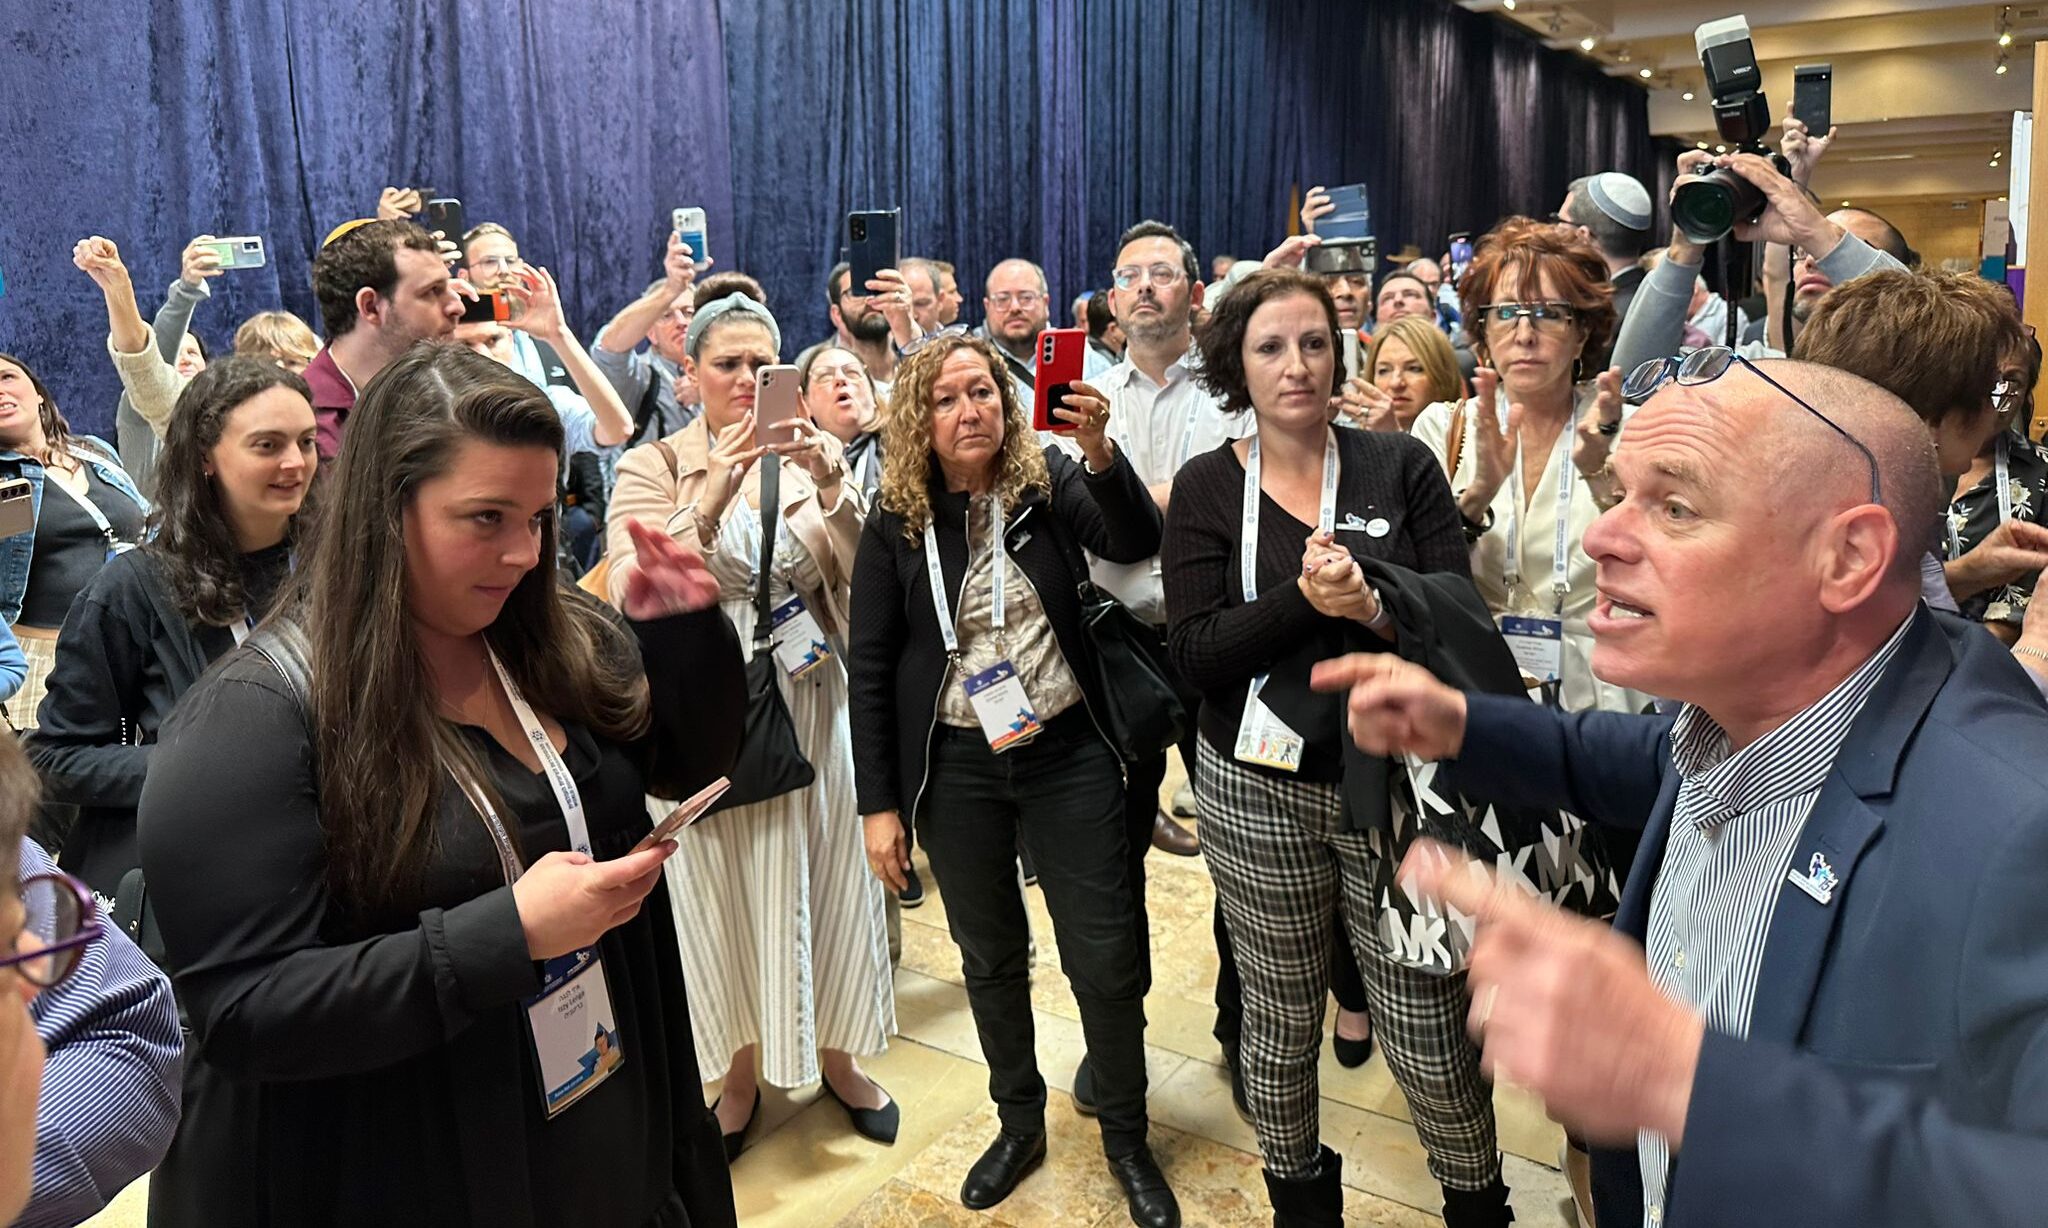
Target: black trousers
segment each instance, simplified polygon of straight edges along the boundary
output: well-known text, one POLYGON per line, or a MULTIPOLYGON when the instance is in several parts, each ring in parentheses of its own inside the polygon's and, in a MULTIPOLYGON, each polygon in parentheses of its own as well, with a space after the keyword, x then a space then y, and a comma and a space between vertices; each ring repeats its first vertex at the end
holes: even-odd
MULTIPOLYGON (((1151 980, 1149 922, 1144 903, 1144 858, 1150 850, 1154 820, 1159 809, 1158 794, 1169 769, 1168 753, 1164 752, 1129 765, 1126 795, 1126 817, 1130 875, 1137 907, 1135 921, 1145 990, 1149 991, 1151 980)), ((1196 724, 1201 696, 1186 685, 1171 665, 1166 649, 1166 628, 1154 626, 1153 631, 1167 677, 1178 692, 1187 717, 1179 748, 1191 784, 1198 735, 1196 724)))
POLYGON ((1025 1135, 1043 1131, 1046 1087, 1037 1067, 1028 964, 1029 923, 1015 877, 1018 842, 1030 852, 1051 917, 1062 963, 1080 1011, 1106 1153, 1117 1158, 1144 1147, 1146 1135, 1143 984, 1131 866, 1122 772, 1085 710, 1077 707, 1053 719, 1032 743, 996 755, 978 730, 940 726, 933 750, 928 797, 919 820, 923 845, 945 901, 950 933, 962 953, 964 978, 990 1078, 990 1093, 1005 1131, 1025 1135))

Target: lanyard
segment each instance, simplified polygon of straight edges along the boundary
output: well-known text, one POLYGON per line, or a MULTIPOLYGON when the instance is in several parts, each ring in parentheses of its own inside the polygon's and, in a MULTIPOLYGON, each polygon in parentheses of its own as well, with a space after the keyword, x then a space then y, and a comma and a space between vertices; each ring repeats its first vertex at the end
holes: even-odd
MULTIPOLYGON (((924 530, 925 555, 934 610, 949 658, 959 655, 959 644, 950 602, 946 592, 935 532, 929 521, 924 530)), ((1004 511, 1000 495, 991 494, 992 631, 999 633, 1004 629, 1007 558, 1003 547, 1004 511)), ((967 520, 971 531, 972 510, 970 501, 967 520)), ((971 574, 972 560, 970 555, 969 570, 971 574)))
MULTIPOLYGON (((1996 440, 1993 480, 1999 515, 1999 524, 2003 525, 2013 518, 2013 505, 2010 484, 2008 439, 2002 431, 1996 440)), ((1959 513, 1953 511, 1945 518, 1949 548, 1948 555, 1951 560, 1959 558, 1965 553, 1957 520, 1959 513)))
MULTIPOLYGON (((1246 459, 1240 556, 1243 596, 1246 603, 1257 601, 1256 566, 1260 511, 1260 477, 1261 467, 1259 437, 1255 433, 1251 438, 1246 459)), ((1338 463, 1336 435, 1327 435, 1317 524, 1318 532, 1329 533, 1334 527, 1338 463)))
POLYGON ((865 494, 867 490, 866 478, 875 453, 879 447, 879 442, 871 442, 856 461, 853 474, 855 489, 865 494))
MULTIPOLYGON (((1569 469, 1569 455, 1574 429, 1568 424, 1560 433, 1557 445, 1557 493, 1552 573, 1552 588, 1557 601, 1557 615, 1562 616, 1564 601, 1569 590, 1568 571, 1570 560, 1570 513, 1574 482, 1569 469)), ((1524 457, 1518 440, 1516 464, 1510 478, 1513 485, 1505 530, 1504 586, 1511 594, 1521 581, 1522 545, 1520 513, 1525 497, 1525 485, 1522 479, 1524 457)))
MULTIPOLYGON (((496 655, 488 646, 486 654, 526 735, 541 761, 569 832, 571 848, 590 856, 592 848, 580 792, 559 752, 555 750, 546 730, 496 655)), ((476 783, 457 774, 457 784, 488 825, 508 882, 516 880, 523 871, 503 821, 476 783)))
MULTIPOLYGON (((74 491, 51 474, 45 485, 54 485, 85 511, 107 543, 109 556, 119 552, 124 544, 120 542, 105 514, 87 495, 74 491)), ((81 475, 88 473, 85 462, 79 461, 81 475)))

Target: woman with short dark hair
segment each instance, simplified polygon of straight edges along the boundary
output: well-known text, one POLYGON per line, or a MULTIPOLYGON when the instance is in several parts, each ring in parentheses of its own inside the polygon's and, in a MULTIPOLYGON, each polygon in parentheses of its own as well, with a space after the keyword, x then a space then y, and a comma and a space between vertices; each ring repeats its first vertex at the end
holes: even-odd
POLYGON ((1251 410, 1257 432, 1188 461, 1176 478, 1162 554, 1173 661, 1202 695, 1195 781, 1205 846, 1244 992, 1240 1063, 1278 1226, 1341 1224, 1341 1158, 1319 1140, 1317 1071, 1335 916, 1357 960, 1380 1049, 1404 1094, 1442 1192, 1449 1227, 1506 1224, 1508 1215, 1489 1087, 1466 1029, 1463 968, 1393 951, 1383 937, 1384 901, 1399 892, 1393 877, 1418 821, 1408 781, 1384 761, 1348 758, 1341 698, 1310 691, 1312 665, 1354 651, 1434 651, 1463 621, 1496 653, 1500 646, 1473 591, 1455 509, 1441 472, 1425 447, 1401 432, 1333 430, 1328 398, 1344 377, 1338 309, 1318 278, 1277 267, 1255 273, 1234 287, 1199 334, 1203 380, 1230 412, 1251 410))
POLYGON ((349 1223, 734 1225, 730 1179, 714 1123, 701 1104, 684 982, 661 874, 674 842, 651 844, 645 793, 685 798, 734 764, 745 697, 739 649, 701 559, 659 533, 637 533, 637 565, 621 619, 557 578, 553 536, 561 420, 540 390, 515 372, 457 346, 420 345, 385 368, 362 390, 315 539, 274 616, 185 695, 153 753, 140 807, 141 852, 154 908, 195 1041, 183 1130, 150 1184, 152 1225, 349 1223), (586 1060, 599 1025, 623 1057, 607 1071, 586 1060))
POLYGON ((159 495, 147 543, 110 561, 80 592, 64 622, 37 727, 25 740, 51 801, 79 806, 78 819, 66 839, 59 862, 107 898, 115 898, 125 874, 136 867, 135 812, 159 731, 181 697, 213 661, 230 651, 268 611, 287 574, 317 465, 314 417, 304 379, 267 360, 231 355, 211 365, 185 386, 172 413, 155 469, 159 495))

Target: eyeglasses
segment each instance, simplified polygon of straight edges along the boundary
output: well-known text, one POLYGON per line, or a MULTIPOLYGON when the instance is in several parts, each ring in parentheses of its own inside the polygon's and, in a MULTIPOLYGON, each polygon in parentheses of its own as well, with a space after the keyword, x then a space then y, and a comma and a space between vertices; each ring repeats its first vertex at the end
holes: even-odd
POLYGON ((1483 306, 1480 310, 1488 330, 1505 333, 1513 330, 1518 322, 1525 319, 1539 332, 1558 333, 1568 330, 1578 318, 1578 309, 1571 303, 1560 301, 1506 302, 1483 306))
POLYGON ((0 957, 0 967, 12 967, 31 984, 44 988, 55 986, 77 969, 86 948, 104 933, 94 895, 82 882, 62 872, 35 875, 21 881, 20 891, 28 920, 26 931, 40 943, 39 950, 0 957))
POLYGON ((908 357, 943 339, 964 335, 970 330, 964 323, 957 323, 915 339, 903 346, 900 351, 901 356, 908 357))
POLYGON ((2001 378, 1993 387, 1991 398, 1994 409, 2000 413, 2007 412, 2020 403, 2025 391, 2021 381, 2009 378, 2001 378))
POLYGON ((998 309, 1007 309, 1014 305, 1028 310, 1045 302, 1045 295, 1035 291, 1023 291, 1019 292, 1003 292, 988 296, 990 304, 998 309))
POLYGON ((471 262, 471 267, 476 271, 488 273, 499 273, 512 271, 522 263, 518 256, 485 256, 471 262))
POLYGON ((1113 270, 1112 278, 1115 288, 1128 291, 1146 283, 1165 288, 1169 288, 1181 282, 1185 275, 1184 268, 1164 263, 1148 266, 1125 266, 1113 270))
POLYGON ((1873 453, 1865 444, 1822 412, 1783 386, 1755 363, 1726 347, 1708 347, 1694 351, 1683 358, 1668 357, 1649 360, 1641 364, 1623 381, 1623 400, 1632 405, 1641 405, 1665 383, 1674 380, 1679 386, 1698 386, 1716 381, 1738 363, 1808 412, 1848 442, 1862 454, 1870 470, 1870 503, 1881 504, 1883 500, 1878 466, 1873 453))

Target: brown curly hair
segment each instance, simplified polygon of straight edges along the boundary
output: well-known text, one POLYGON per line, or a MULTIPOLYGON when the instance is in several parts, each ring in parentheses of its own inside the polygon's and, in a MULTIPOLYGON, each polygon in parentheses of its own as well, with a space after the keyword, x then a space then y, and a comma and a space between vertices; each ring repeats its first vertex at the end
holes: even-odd
POLYGON ((1222 400, 1225 414, 1253 407, 1244 366, 1242 346, 1253 313, 1266 303, 1300 294, 1312 298, 1323 308, 1329 324, 1334 361, 1332 393, 1344 386, 1349 374, 1337 310, 1322 278, 1289 268, 1262 268, 1234 286, 1213 308, 1207 321, 1194 332, 1201 359, 1201 370, 1195 375, 1199 384, 1222 400))
POLYGON ((1000 394, 1005 432, 994 491, 1011 507, 1031 491, 1050 494, 1051 480, 1035 428, 1023 408, 1007 366, 994 344, 982 338, 963 334, 941 338, 926 346, 897 368, 890 396, 891 411, 882 429, 884 469, 877 497, 880 507, 903 518, 905 539, 917 544, 932 517, 929 488, 933 460, 930 400, 935 382, 949 355, 964 349, 973 352, 985 360, 1000 394))
POLYGON ((1576 311, 1583 338, 1580 355, 1605 353, 1618 323, 1606 261, 1592 244, 1555 224, 1524 216, 1505 218, 1478 241, 1470 267, 1457 287, 1461 302, 1466 304, 1467 330, 1476 354, 1490 362, 1485 342, 1486 326, 1479 309, 1496 301, 1494 294, 1506 270, 1515 269, 1523 298, 1529 298, 1547 276, 1576 311))

